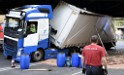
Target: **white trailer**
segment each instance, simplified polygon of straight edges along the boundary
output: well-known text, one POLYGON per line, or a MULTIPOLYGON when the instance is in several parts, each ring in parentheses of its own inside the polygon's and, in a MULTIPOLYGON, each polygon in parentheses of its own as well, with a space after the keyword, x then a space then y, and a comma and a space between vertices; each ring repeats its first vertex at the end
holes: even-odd
POLYGON ((103 17, 99 19, 97 24, 96 27, 100 36, 100 37, 103 42, 106 49, 110 49, 110 48, 115 46, 116 42, 115 34, 115 30, 113 22, 112 17, 108 16, 101 16, 103 17))
POLYGON ((54 43, 57 47, 61 48, 70 47, 80 47, 85 45, 89 43, 90 41, 90 37, 95 34, 101 33, 100 34, 101 38, 102 38, 103 42, 110 43, 110 41, 116 42, 113 40, 114 38, 111 28, 111 21, 112 23, 111 17, 97 14, 84 10, 81 9, 76 7, 69 4, 63 3, 59 4, 54 10, 53 19, 51 21, 52 28, 56 31, 51 34, 49 35, 51 35, 51 39, 52 43, 54 43), (110 35, 109 39, 108 36, 106 35, 110 35), (97 33, 96 28, 98 31, 98 33, 97 33))

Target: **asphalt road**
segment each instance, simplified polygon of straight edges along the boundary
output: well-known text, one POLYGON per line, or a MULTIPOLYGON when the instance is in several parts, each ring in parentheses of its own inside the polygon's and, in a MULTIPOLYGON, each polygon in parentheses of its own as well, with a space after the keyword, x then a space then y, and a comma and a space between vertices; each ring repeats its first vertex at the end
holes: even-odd
MULTIPOLYGON (((3 68, 1 69, 0 67, 0 75, 83 75, 81 72, 81 68, 77 68, 71 67, 72 68, 64 67, 59 68, 55 66, 53 66, 42 64, 37 63, 37 64, 30 66, 30 69, 52 69, 52 71, 37 71, 39 70, 36 71, 22 70, 18 67, 13 69, 14 68, 5 67, 7 68, 3 68)), ((124 75, 124 69, 109 69, 108 72, 109 70, 109 74, 107 75, 124 75)))
MULTIPOLYGON (((30 69, 50 69, 53 71, 42 71, 38 70, 34 71, 26 70, 21 70, 19 65, 18 63, 16 68, 11 68, 10 65, 10 60, 6 59, 3 55, 1 51, 0 54, 0 75, 83 75, 81 72, 81 68, 69 67, 71 68, 67 67, 61 67, 53 66, 45 64, 40 63, 43 61, 39 62, 33 63, 30 64, 30 69)), ((108 69, 109 74, 107 75, 124 75, 124 69, 108 69)), ((117 42, 118 47, 117 45, 116 48, 124 50, 124 41, 121 41, 117 42)))

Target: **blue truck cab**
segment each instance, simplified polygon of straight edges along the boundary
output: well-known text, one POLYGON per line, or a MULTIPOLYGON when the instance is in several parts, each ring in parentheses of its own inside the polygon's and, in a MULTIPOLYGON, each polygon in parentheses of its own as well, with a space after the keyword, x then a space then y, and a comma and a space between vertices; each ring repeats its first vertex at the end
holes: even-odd
MULTIPOLYGON (((50 5, 28 5, 21 7, 10 10, 6 16, 6 26, 4 30, 4 45, 3 43, 4 51, 4 56, 8 57, 11 56, 14 58, 15 58, 21 55, 21 54, 25 53, 30 55, 32 60, 34 61, 38 61, 42 59, 44 56, 44 50, 48 48, 49 44, 49 35, 50 27, 49 20, 52 19, 53 15, 52 14, 52 9, 50 5)), ((49 53, 48 51, 47 53, 49 53)))

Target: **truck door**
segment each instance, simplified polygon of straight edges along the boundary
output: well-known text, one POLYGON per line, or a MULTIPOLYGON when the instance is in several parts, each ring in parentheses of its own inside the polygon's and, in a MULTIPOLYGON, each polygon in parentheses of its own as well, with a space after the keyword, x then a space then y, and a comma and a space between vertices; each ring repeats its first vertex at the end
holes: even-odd
POLYGON ((36 21, 29 21, 28 23, 27 21, 26 32, 26 37, 24 39, 24 47, 33 47, 31 49, 35 47, 35 49, 38 43, 38 35, 37 31, 38 27, 37 29, 38 25, 38 22, 36 21))

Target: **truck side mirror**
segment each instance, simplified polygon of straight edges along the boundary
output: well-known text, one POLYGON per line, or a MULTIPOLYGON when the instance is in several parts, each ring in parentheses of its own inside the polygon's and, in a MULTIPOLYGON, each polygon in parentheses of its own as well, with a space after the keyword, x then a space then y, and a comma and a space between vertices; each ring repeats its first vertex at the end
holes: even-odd
POLYGON ((25 32, 24 37, 27 37, 27 34, 25 32))

